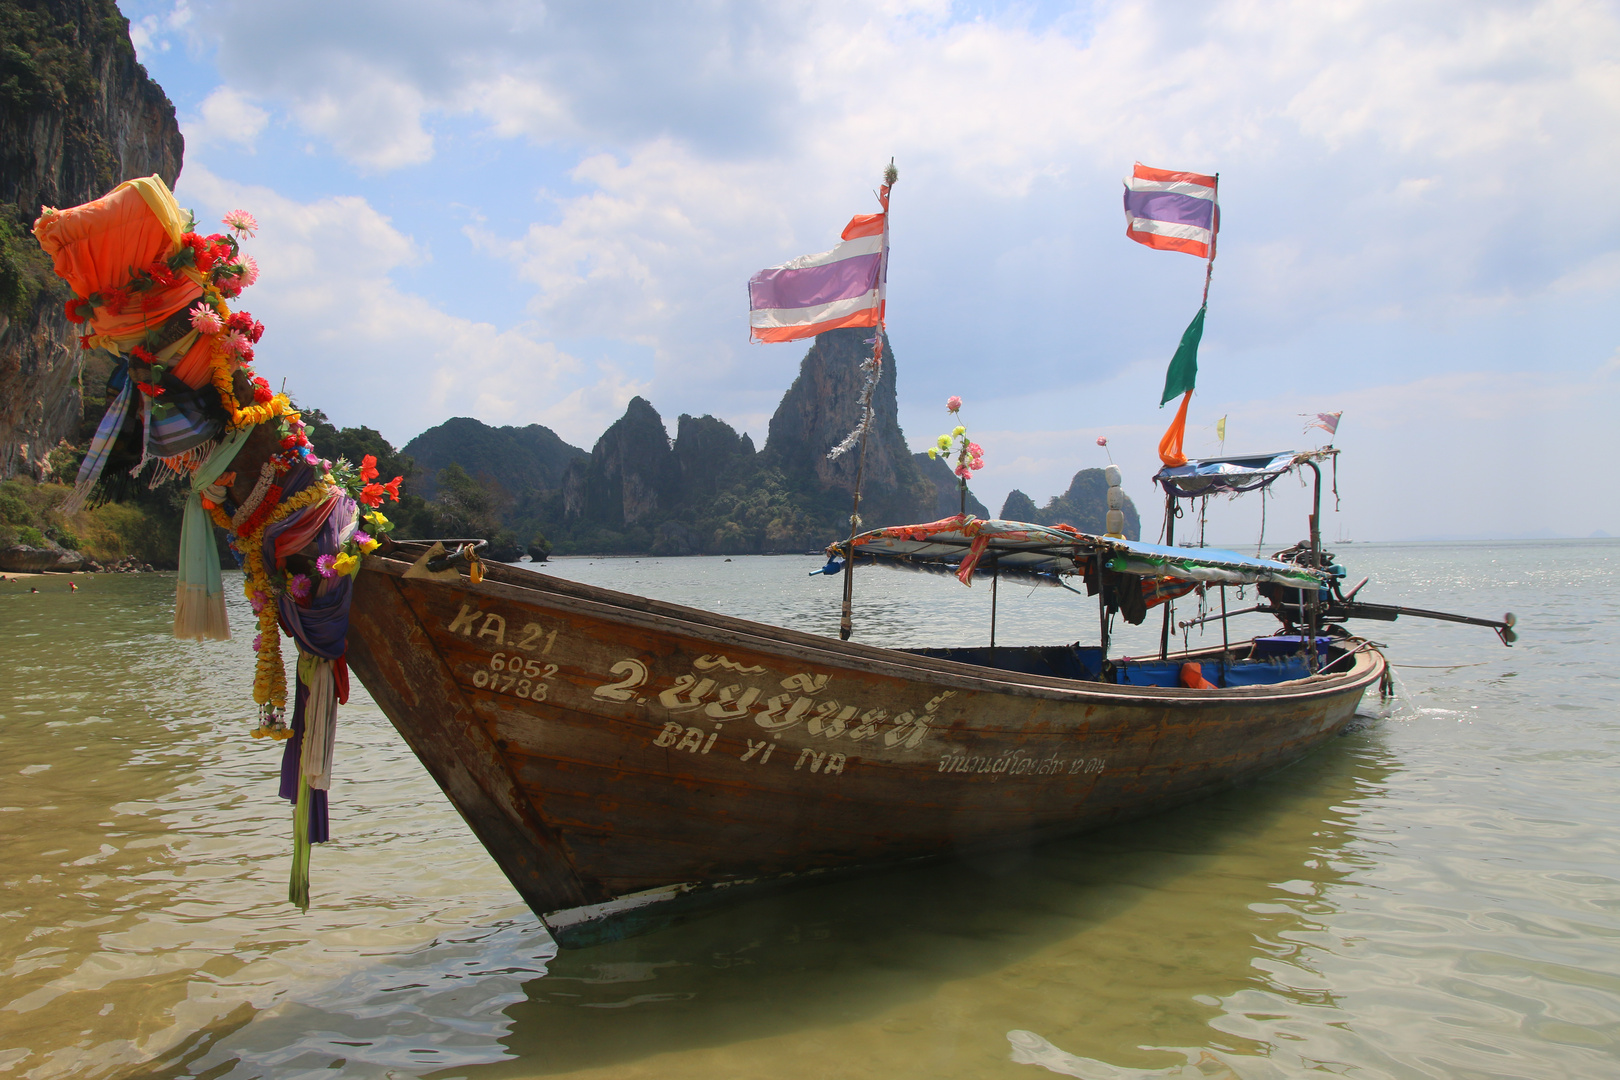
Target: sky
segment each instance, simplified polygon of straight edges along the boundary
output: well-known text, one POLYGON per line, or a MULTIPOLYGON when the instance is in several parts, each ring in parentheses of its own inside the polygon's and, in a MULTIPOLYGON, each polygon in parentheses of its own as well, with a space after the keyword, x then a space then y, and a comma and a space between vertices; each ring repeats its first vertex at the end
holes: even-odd
MULTIPOLYGON (((763 443, 770 414, 795 375, 806 344, 750 345, 745 282, 754 271, 833 246, 849 216, 873 211, 883 166, 895 159, 888 317, 905 434, 917 450, 949 427, 944 399, 964 398, 963 421, 987 458, 973 488, 994 511, 1013 487, 1044 503, 1079 469, 1117 463, 1152 535, 1163 511, 1150 481, 1171 409, 1158 407, 1167 363, 1200 301, 1203 261, 1138 245, 1125 237, 1120 184, 1134 163, 1220 175, 1222 227, 1186 443, 1191 455, 1221 453, 1214 423, 1226 416, 1227 453, 1322 446, 1305 415, 1341 411, 1338 510, 1329 497, 1324 533, 1358 539, 1620 535, 1620 503, 1587 476, 1620 457, 1620 200, 1592 192, 1620 171, 1620 2, 1379 0, 1033 3, 914 0, 634 3, 121 0, 142 62, 175 102, 187 147, 177 194, 209 226, 237 206, 257 215, 261 279, 241 300, 267 327, 256 368, 341 424, 374 426, 397 445, 454 415, 498 425, 540 423, 587 450, 637 393, 653 403, 672 431, 680 413, 714 414, 763 443)), ((1303 536, 1308 492, 1284 479, 1265 511, 1277 547, 1303 536)), ((1260 503, 1210 503, 1210 540, 1258 543, 1260 503)))

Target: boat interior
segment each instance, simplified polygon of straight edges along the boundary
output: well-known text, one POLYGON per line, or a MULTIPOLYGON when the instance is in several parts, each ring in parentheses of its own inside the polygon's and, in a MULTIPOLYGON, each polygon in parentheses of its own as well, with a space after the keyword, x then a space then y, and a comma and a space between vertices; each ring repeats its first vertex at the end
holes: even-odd
MULTIPOLYGON (((1149 687, 1181 687, 1184 658, 1115 658, 1105 663, 1101 646, 1076 644, 1055 646, 1015 646, 905 649, 901 652, 991 669, 1082 681, 1149 687)), ((1278 635, 1237 643, 1223 655, 1197 657, 1204 679, 1218 688, 1270 685, 1307 678, 1310 674, 1300 635, 1278 635)), ((1334 638, 1320 637, 1317 644, 1324 663, 1344 653, 1334 638)))

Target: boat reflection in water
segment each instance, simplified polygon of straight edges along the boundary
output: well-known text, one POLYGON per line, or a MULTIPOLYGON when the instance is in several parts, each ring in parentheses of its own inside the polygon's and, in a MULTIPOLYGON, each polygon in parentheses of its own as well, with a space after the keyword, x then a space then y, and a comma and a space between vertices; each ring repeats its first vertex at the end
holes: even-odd
POLYGON ((893 871, 765 898, 709 919, 553 958, 546 976, 523 984, 527 999, 505 1010, 513 1024, 502 1042, 516 1060, 471 1069, 470 1078, 537 1075, 642 1063, 635 1075, 976 1075, 1006 1068, 1009 1031, 1029 1030, 1076 1055, 1113 1065, 1154 1071, 1209 1052, 1242 1060, 1281 1050, 1232 1032, 1224 1002, 1257 992, 1284 996, 1311 1010, 1335 1009, 1334 995, 1283 973, 1333 908, 1332 893, 1362 865, 1355 825, 1359 804, 1378 798, 1393 764, 1362 734, 1352 733, 1299 764, 1251 785, 1142 821, 986 858, 893 871))

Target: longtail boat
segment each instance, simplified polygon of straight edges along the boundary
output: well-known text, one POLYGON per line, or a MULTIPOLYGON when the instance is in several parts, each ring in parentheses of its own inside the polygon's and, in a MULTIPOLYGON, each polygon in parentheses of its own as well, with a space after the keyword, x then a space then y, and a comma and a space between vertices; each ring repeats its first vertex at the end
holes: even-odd
MULTIPOLYGON (((1341 730, 1388 667, 1374 645, 1343 630, 1344 620, 1414 615, 1490 625, 1511 645, 1512 615, 1499 622, 1360 602, 1322 546, 1314 513, 1308 541, 1270 559, 1175 546, 1170 512, 1161 546, 1125 539, 1118 470, 1110 466, 1106 535, 966 515, 966 480, 983 456, 959 424, 935 449, 955 450, 963 513, 939 521, 859 532, 861 481, 882 355, 891 163, 879 192, 880 214, 856 215, 833 250, 762 271, 749 282, 754 339, 783 342, 838 328, 873 328, 855 429, 828 456, 856 450, 850 531, 818 573, 844 575, 840 636, 836 640, 482 563, 473 544, 392 542, 384 502, 398 499, 401 476, 383 483, 375 458, 320 459, 293 404, 250 367, 263 326, 233 302, 259 273, 240 245, 258 226, 246 210, 225 215, 226 232, 203 236, 158 176, 127 182, 92 204, 43 212, 33 231, 74 293, 65 314, 87 328, 81 343, 116 358, 105 412, 63 511, 112 496, 138 476, 186 483, 174 627, 176 637, 223 640, 230 634, 213 526, 225 531, 256 618, 255 737, 284 740, 280 793, 295 806, 289 901, 308 908, 310 845, 327 841, 336 714, 354 671, 561 946, 579 947, 647 929, 724 899, 867 868, 1040 840, 1163 809, 1286 765, 1341 730), (965 583, 1009 575, 1097 598, 1099 645, 996 646, 994 601, 987 649, 902 650, 851 641, 855 569, 873 564, 954 574, 965 583), (1170 654, 1171 601, 1193 590, 1221 589, 1222 647, 1170 654), (1130 661, 1108 653, 1111 620, 1140 623, 1164 604, 1159 656, 1130 661), (1283 633, 1232 642, 1227 620, 1257 610, 1277 616, 1283 633), (1224 589, 1252 584, 1267 604, 1229 613, 1224 589), (299 660, 288 688, 281 635, 295 641, 299 660)), ((1333 450, 1187 463, 1179 453, 1185 396, 1157 477, 1168 501, 1260 489, 1296 467, 1316 467, 1333 450)))
POLYGON ((1179 655, 1170 663, 1106 664, 1099 647, 1009 648, 929 654, 840 641, 569 582, 520 568, 489 565, 478 583, 454 570, 427 572, 429 550, 404 545, 368 559, 351 606, 350 665, 521 894, 565 948, 583 946, 662 924, 691 908, 733 894, 833 873, 1076 832, 1185 802, 1287 764, 1342 729, 1386 669, 1382 656, 1352 639, 1336 639, 1323 656, 1331 670, 1309 675, 1298 657, 1256 657, 1254 647, 1179 655), (1195 663, 1227 685, 1206 691, 1180 685, 1182 664, 1195 663))

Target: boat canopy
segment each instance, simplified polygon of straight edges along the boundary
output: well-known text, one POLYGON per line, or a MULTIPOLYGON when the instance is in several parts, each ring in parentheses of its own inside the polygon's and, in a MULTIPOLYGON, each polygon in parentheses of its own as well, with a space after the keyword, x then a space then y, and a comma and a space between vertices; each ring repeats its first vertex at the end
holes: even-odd
POLYGON ((1326 449, 1309 451, 1286 451, 1264 454, 1191 460, 1180 466, 1162 468, 1153 478, 1169 495, 1182 498, 1192 498, 1225 493, 1232 495, 1262 489, 1301 464, 1330 456, 1337 451, 1326 449))
MULTIPOLYGON (((1213 548, 1177 548, 1084 533, 1067 525, 1044 526, 1036 524, 959 515, 929 523, 888 527, 859 534, 853 540, 856 558, 899 568, 952 572, 966 584, 974 574, 1002 573, 1057 583, 1060 577, 1094 572, 1099 568, 1146 577, 1166 577, 1192 582, 1222 584, 1276 583, 1313 589, 1326 581, 1325 575, 1304 567, 1213 548)), ((826 549, 829 556, 843 555, 848 544, 843 541, 826 549)))

